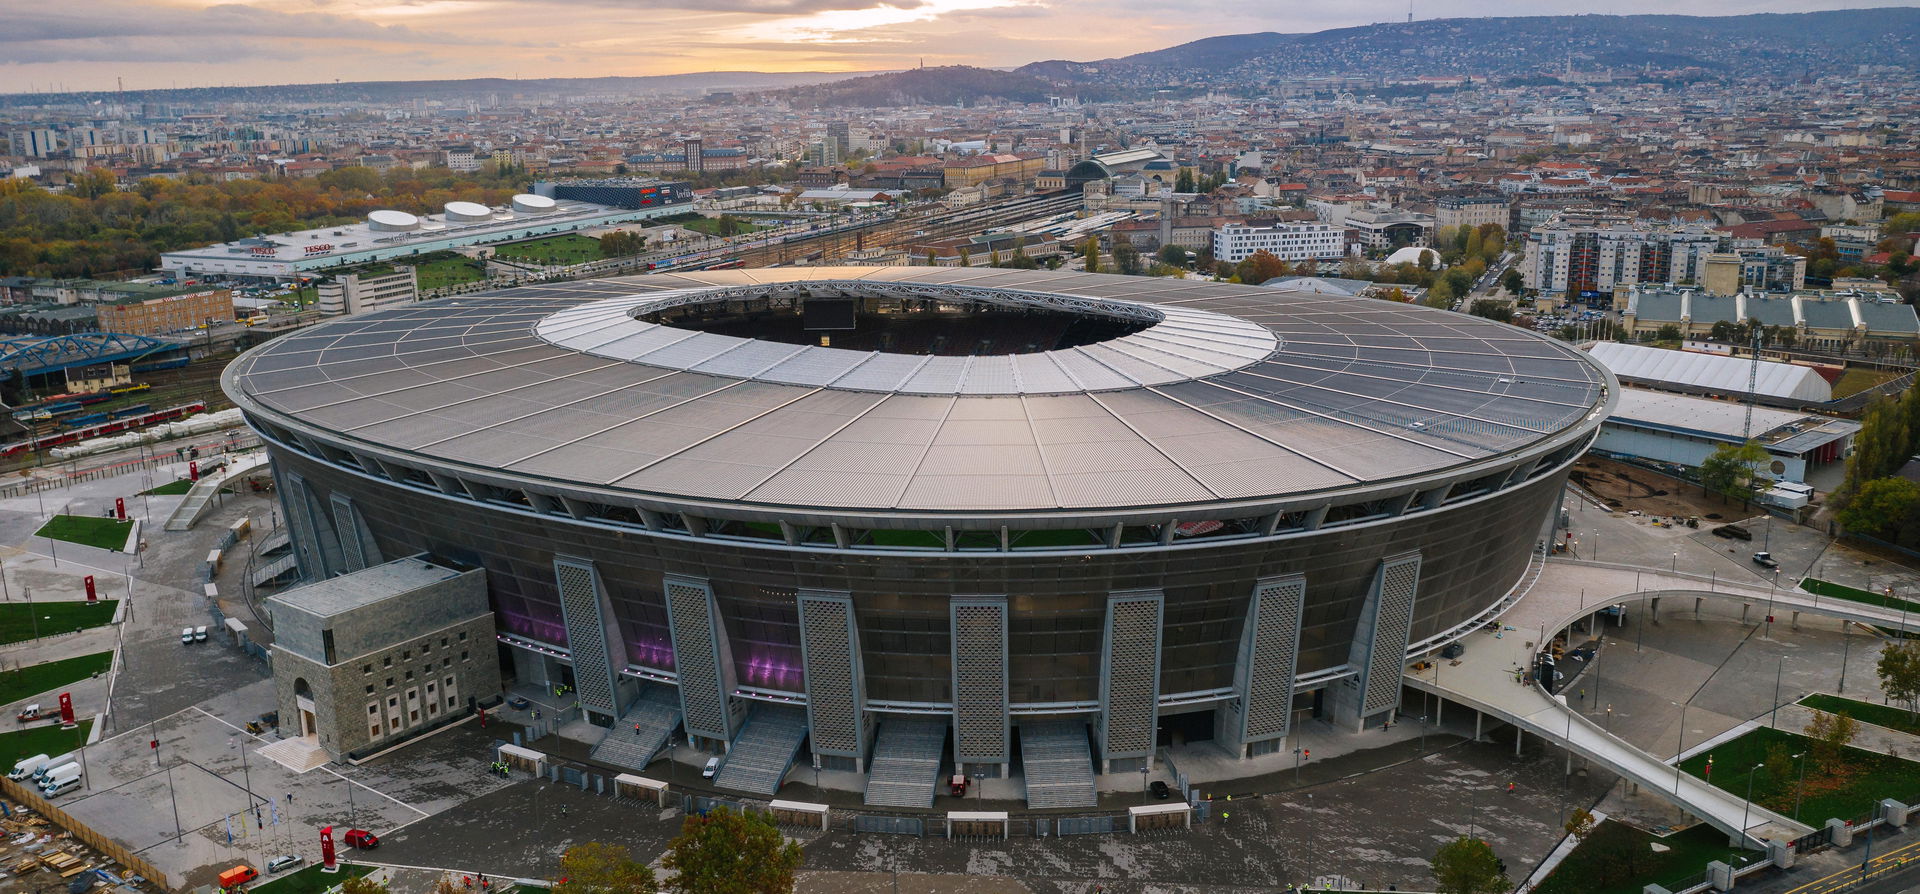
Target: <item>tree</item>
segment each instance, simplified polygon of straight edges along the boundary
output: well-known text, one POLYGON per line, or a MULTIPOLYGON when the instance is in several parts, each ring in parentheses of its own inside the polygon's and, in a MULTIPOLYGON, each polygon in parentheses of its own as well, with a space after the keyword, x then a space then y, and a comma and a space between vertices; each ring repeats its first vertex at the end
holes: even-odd
POLYGON ((1673 324, 1664 324, 1656 331, 1656 339, 1663 341, 1672 341, 1676 342, 1682 339, 1682 333, 1678 326, 1673 324))
POLYGON ((1508 268, 1502 275, 1500 281, 1502 288, 1510 294, 1519 295, 1524 287, 1524 277, 1517 268, 1508 268))
POLYGON ((1911 523, 1920 512, 1920 484, 1898 477, 1887 477, 1868 481, 1858 487, 1839 511, 1834 516, 1848 531, 1888 540, 1900 541, 1903 532, 1911 528, 1911 523))
POLYGON ((704 816, 690 815, 684 820, 681 834, 670 843, 661 865, 678 873, 666 883, 668 890, 680 894, 791 894, 796 873, 805 856, 797 843, 786 841, 771 821, 762 816, 737 813, 725 807, 717 807, 704 816))
POLYGON ((965 267, 971 266, 970 250, 964 245, 958 249, 958 266, 965 267))
POLYGON ((1889 699, 1905 703, 1911 715, 1915 713, 1920 701, 1920 641, 1904 640, 1898 643, 1889 643, 1884 647, 1876 667, 1883 691, 1889 699))
POLYGON ((1190 261, 1190 252, 1182 246, 1171 244, 1160 246, 1156 254, 1157 259, 1164 264, 1177 267, 1185 267, 1190 261))
POLYGON ((1431 870, 1440 894, 1495 894, 1506 891, 1512 886, 1504 871, 1504 864, 1484 840, 1462 836, 1442 845, 1431 860, 1431 870))
POLYGON ((1503 301, 1483 300, 1476 300, 1468 307, 1468 312, 1472 315, 1510 324, 1514 322, 1515 314, 1513 306, 1503 301))
POLYGON ((1722 445, 1700 464, 1699 473, 1704 492, 1747 501, 1752 497, 1751 489, 1760 463, 1767 462, 1768 454, 1758 442, 1750 440, 1740 445, 1722 445))
POLYGON ((1592 832, 1596 825, 1596 820, 1593 814, 1585 808, 1576 808, 1572 813, 1563 827, 1568 834, 1579 841, 1584 841, 1592 832))
POLYGON ((1080 252, 1084 260, 1084 270, 1089 273, 1097 273, 1100 269, 1099 259, 1100 255, 1100 246, 1097 238, 1090 236, 1081 245, 1080 252))
POLYGON ((1139 275, 1142 271, 1141 259, 1138 251, 1126 237, 1115 238, 1112 254, 1116 272, 1125 275, 1139 275))
POLYGON ((1920 212, 1908 212, 1895 215, 1886 219, 1882 226, 1882 235, 1887 236, 1899 236, 1920 231, 1920 212))
POLYGON ((1287 263, 1269 252, 1262 250, 1254 253, 1236 265, 1234 272, 1242 282, 1251 285, 1259 285, 1277 277, 1286 275, 1289 269, 1287 263))
POLYGON ((1426 306, 1443 309, 1451 308, 1456 296, 1449 282, 1443 279, 1435 282, 1429 291, 1425 302, 1426 306))
POLYGON ((1845 750, 1856 734, 1858 727, 1857 722, 1847 713, 1831 713, 1816 710, 1804 731, 1811 740, 1811 759, 1822 774, 1828 774, 1842 768, 1845 757, 1845 750))
POLYGON ((341 894, 390 894, 387 885, 368 876, 353 876, 344 880, 341 885, 341 894))
POLYGON ((604 842, 589 842, 570 847, 561 855, 559 870, 562 881, 554 886, 554 894, 655 894, 658 888, 653 871, 645 863, 635 860, 625 847, 604 842))
POLYGON ((1188 167, 1181 167, 1177 173, 1174 188, 1175 193, 1191 193, 1195 191, 1195 181, 1193 168, 1188 167))

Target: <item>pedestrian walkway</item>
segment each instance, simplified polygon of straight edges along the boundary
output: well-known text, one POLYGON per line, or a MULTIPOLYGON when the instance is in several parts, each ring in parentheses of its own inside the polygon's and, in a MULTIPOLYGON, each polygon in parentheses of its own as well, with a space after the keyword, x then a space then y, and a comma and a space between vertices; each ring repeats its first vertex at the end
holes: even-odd
MULTIPOLYGON (((1683 808, 1731 835, 1786 842, 1812 829, 1671 768, 1667 763, 1613 736, 1565 705, 1564 697, 1550 697, 1537 686, 1519 682, 1543 639, 1583 614, 1622 601, 1637 579, 1633 570, 1553 562, 1528 597, 1501 618, 1503 630, 1474 632, 1464 639, 1465 651, 1457 661, 1440 661, 1407 676, 1410 685, 1490 715, 1556 743, 1650 791, 1662 792, 1683 808), (1596 594, 1583 601, 1579 593, 1596 594)), ((1696 584, 1685 577, 1639 571, 1639 583, 1664 598, 1691 600, 1696 584)), ((1751 599, 1755 588, 1728 587, 1719 592, 1700 592, 1701 598, 1751 599)), ((1762 599, 1768 590, 1758 587, 1762 599)))

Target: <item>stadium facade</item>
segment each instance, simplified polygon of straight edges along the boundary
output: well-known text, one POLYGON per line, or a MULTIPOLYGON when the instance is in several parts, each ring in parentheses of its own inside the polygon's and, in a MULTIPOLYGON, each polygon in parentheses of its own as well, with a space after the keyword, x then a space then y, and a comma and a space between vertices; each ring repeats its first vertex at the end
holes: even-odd
POLYGON ((317 580, 411 554, 486 571, 503 659, 521 681, 564 681, 610 738, 678 724, 696 745, 737 756, 786 734, 773 786, 806 737, 817 766, 850 769, 898 772, 898 750, 927 747, 965 773, 998 775, 1024 762, 1031 801, 1040 761, 1065 745, 1108 771, 1140 767, 1174 729, 1244 756, 1279 751, 1299 717, 1323 716, 1351 729, 1383 721, 1400 707, 1403 665, 1487 622, 1516 594, 1540 555, 1570 463, 1589 446, 1619 389, 1604 368, 1567 346, 1509 325, 1386 301, 1167 279, 986 269, 815 268, 695 272, 547 285, 409 306, 303 330, 251 351, 230 366, 223 384, 269 445, 302 575, 317 580))

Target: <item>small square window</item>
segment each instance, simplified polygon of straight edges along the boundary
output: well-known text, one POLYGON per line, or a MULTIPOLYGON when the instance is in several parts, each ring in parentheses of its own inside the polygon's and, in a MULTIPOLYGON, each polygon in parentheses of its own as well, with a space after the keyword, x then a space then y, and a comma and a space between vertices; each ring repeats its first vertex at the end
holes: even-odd
POLYGON ((393 687, 395 684, 395 679, 390 677, 386 679, 385 685, 389 688, 393 687))
POLYGON ((366 694, 373 694, 375 691, 375 687, 369 683, 365 688, 366 694))
POLYGON ((431 644, 426 642, 422 642, 420 650, 424 656, 429 653, 431 649, 431 644))
POLYGON ((451 696, 447 700, 447 704, 450 709, 456 707, 456 698, 451 696))
POLYGON ((406 660, 410 660, 411 656, 411 650, 404 650, 401 657, 403 661, 406 660))
POLYGON ((442 660, 442 667, 450 667, 452 659, 450 657, 442 660))
POLYGON ((393 660, 391 656, 387 656, 383 658, 383 667, 391 667, 393 660))
POLYGON ((469 660, 469 654, 467 650, 463 650, 460 657, 463 662, 469 660))
POLYGON ((363 665, 363 674, 371 674, 373 667, 371 664, 363 665))
POLYGON ((369 727, 369 732, 370 738, 378 738, 380 734, 380 729, 379 725, 375 724, 369 727))
POLYGON ((426 692, 430 694, 434 693, 436 688, 436 684, 431 682, 426 684, 426 692))
POLYGON ((411 670, 406 670, 404 673, 404 678, 407 680, 412 680, 414 677, 414 672, 411 670))
POLYGON ((444 647, 448 646, 449 642, 448 638, 443 636, 440 641, 440 646, 444 647))
POLYGON ((369 715, 378 715, 378 704, 373 704, 369 706, 369 715))

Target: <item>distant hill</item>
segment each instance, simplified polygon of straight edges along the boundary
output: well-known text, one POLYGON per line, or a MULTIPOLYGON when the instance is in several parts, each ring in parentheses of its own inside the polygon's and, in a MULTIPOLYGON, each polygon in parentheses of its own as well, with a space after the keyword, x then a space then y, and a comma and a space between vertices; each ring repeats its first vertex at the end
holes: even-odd
POLYGON ((1059 95, 1060 89, 1048 80, 1026 74, 966 66, 946 66, 916 69, 786 89, 774 93, 795 105, 806 107, 887 107, 913 105, 975 105, 1000 101, 1023 103, 1044 102, 1049 96, 1059 95))
POLYGON ((1726 76, 1765 75, 1790 77, 1852 68, 1857 65, 1920 66, 1920 8, 1902 7, 1789 14, 1758 14, 1718 17, 1663 15, 1608 16, 1598 15, 1450 19, 1378 24, 1306 34, 1256 33, 1212 37, 1156 51, 1090 62, 1055 60, 1025 65, 1014 72, 1052 81, 1144 87, 1160 84, 1242 84, 1330 75, 1379 76, 1452 73, 1518 77, 1553 74, 1571 64, 1584 73, 1611 67, 1623 74, 1648 66, 1663 69, 1695 67, 1726 76))
POLYGON ((130 101, 159 102, 242 101, 310 102, 389 102, 420 98, 451 100, 522 96, 625 96, 674 93, 696 94, 714 90, 754 91, 828 82, 866 76, 874 72, 835 73, 800 72, 712 71, 669 75, 626 77, 513 79, 498 78, 410 81, 387 81, 190 88, 59 94, 0 94, 0 107, 92 100, 112 101, 121 96, 130 101))

